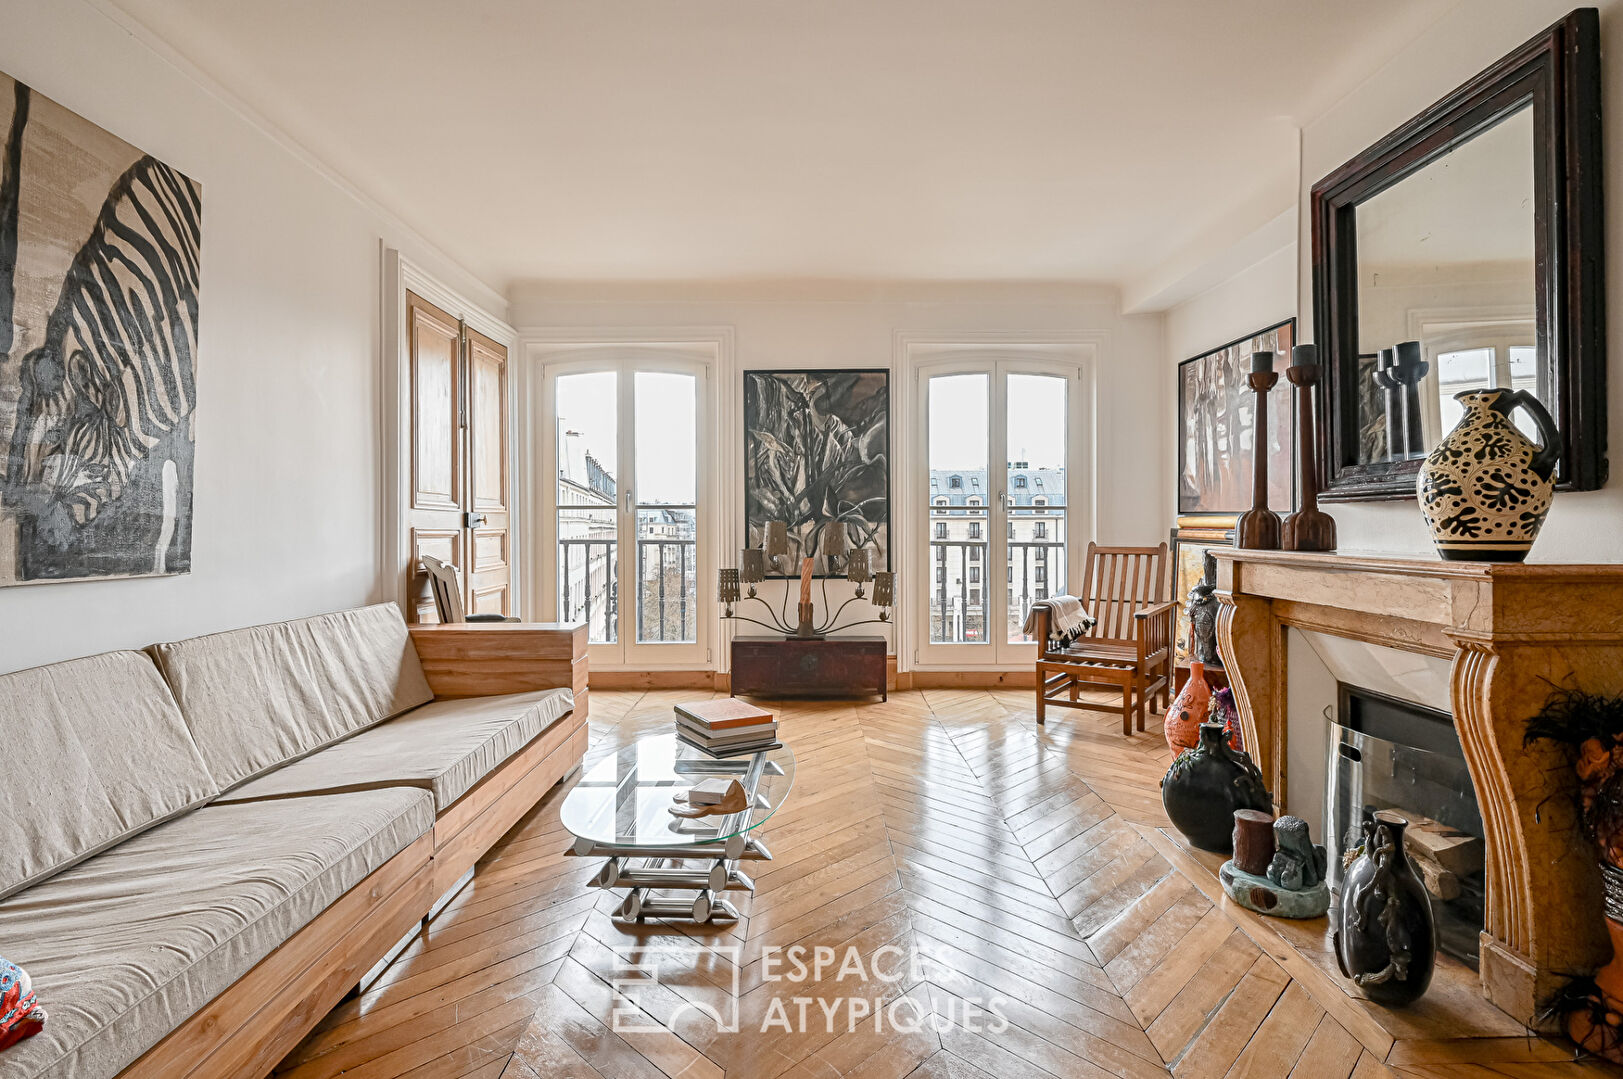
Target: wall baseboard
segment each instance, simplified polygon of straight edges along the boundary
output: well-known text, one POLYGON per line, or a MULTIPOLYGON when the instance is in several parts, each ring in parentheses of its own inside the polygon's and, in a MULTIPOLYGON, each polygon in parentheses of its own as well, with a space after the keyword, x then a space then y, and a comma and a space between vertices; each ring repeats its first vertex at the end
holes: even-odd
POLYGON ((954 688, 1035 688, 1035 668, 1025 670, 990 671, 986 670, 928 670, 907 672, 896 677, 894 689, 954 688))
MULTIPOLYGON (((892 691, 931 688, 981 688, 1032 689, 1036 686, 1034 669, 998 671, 980 670, 932 670, 897 673, 895 656, 889 656, 887 684, 892 691)), ((700 689, 728 693, 731 687, 730 673, 704 670, 615 670, 611 671, 592 671, 589 676, 590 685, 596 689, 700 689)))
POLYGON ((590 671, 588 677, 591 688, 610 689, 717 689, 725 691, 731 681, 726 673, 706 670, 616 670, 612 671, 590 671))

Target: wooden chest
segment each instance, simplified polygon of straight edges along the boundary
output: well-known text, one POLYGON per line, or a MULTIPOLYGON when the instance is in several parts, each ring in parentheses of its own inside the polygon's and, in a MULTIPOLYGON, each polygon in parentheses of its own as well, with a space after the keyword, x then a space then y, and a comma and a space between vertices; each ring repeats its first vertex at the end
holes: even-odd
POLYGON ((733 639, 731 651, 731 690, 734 695, 793 696, 878 695, 887 701, 887 642, 884 637, 864 635, 808 640, 761 636, 743 636, 733 639))

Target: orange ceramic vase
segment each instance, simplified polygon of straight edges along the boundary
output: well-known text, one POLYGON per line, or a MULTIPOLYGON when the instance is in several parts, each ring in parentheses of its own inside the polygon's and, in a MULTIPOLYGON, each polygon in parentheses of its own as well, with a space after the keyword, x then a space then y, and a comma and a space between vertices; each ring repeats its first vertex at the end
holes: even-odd
POLYGON ((1200 740, 1200 727, 1209 717, 1211 701, 1211 689, 1204 676, 1204 664, 1197 661, 1191 664, 1189 679, 1170 707, 1164 721, 1164 732, 1170 748, 1175 756, 1198 745, 1200 740))

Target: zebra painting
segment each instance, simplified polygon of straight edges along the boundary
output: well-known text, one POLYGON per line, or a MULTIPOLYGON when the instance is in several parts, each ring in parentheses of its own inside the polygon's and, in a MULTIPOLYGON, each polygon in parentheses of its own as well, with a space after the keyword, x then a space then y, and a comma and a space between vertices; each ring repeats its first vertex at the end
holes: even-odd
POLYGON ((20 83, 0 75, 0 90, 12 105, 0 165, 0 557, 0 584, 186 573, 190 568, 201 234, 200 185, 20 83))

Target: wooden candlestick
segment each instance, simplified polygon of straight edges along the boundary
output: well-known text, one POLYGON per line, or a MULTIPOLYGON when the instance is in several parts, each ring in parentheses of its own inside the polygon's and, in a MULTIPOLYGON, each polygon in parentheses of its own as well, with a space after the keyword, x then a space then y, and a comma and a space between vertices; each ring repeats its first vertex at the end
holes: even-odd
POLYGON ((1393 370, 1394 362, 1394 354, 1392 349, 1381 349, 1378 355, 1377 366, 1372 373, 1373 379, 1382 392, 1388 459, 1396 459, 1398 455, 1398 440, 1396 419, 1397 397, 1399 384, 1393 370))
POLYGON ((1319 367, 1315 364, 1294 364, 1286 370, 1287 377, 1296 389, 1298 405, 1298 448, 1301 477, 1301 508, 1284 519, 1281 544, 1284 550, 1307 551, 1333 551, 1337 544, 1335 519, 1318 508, 1318 478, 1315 453, 1317 432, 1313 388, 1319 379, 1319 367))
POLYGON ((1273 550, 1280 547, 1281 523, 1279 516, 1268 508, 1268 393, 1278 382, 1278 373, 1270 371, 1252 371, 1248 382, 1257 395, 1254 447, 1253 507, 1241 515, 1236 522, 1234 543, 1237 548, 1273 550))

